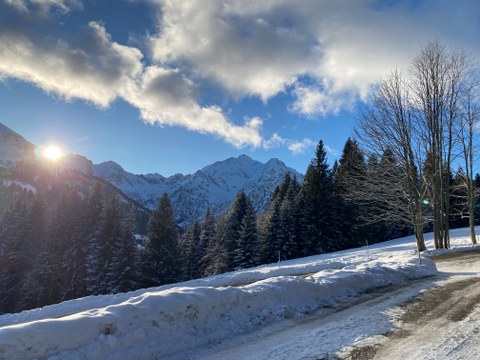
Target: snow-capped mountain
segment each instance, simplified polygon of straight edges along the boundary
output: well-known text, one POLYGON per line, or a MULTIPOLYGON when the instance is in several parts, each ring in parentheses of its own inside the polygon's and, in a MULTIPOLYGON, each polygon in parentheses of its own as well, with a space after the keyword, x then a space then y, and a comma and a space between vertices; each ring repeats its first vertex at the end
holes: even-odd
MULTIPOLYGON (((218 216, 229 208, 238 192, 242 189, 251 197, 256 211, 261 211, 265 210, 275 187, 281 183, 287 173, 296 177, 298 181, 303 181, 303 176, 293 169, 287 167, 284 163, 277 159, 272 159, 265 163, 254 160, 245 155, 216 162, 190 175, 177 174, 169 177, 165 177, 159 174, 148 174, 138 175, 127 172, 117 163, 110 161, 95 165, 90 160, 83 156, 74 154, 68 154, 55 164, 56 169, 65 169, 78 170, 88 176, 98 177, 110 183, 126 195, 145 207, 151 209, 155 208, 160 197, 166 192, 170 195, 175 211, 177 220, 180 225, 187 225, 203 217, 209 206, 218 216)), ((21 136, 0 123, 0 167, 12 167, 20 160, 34 160, 39 149, 21 136)))
POLYGON ((35 146, 26 140, 21 136, 2 124, 0 122, 0 166, 6 167, 10 167, 14 166, 17 161, 22 160, 29 160, 34 158, 35 154, 35 146))
POLYGON ((203 217, 208 207, 212 207, 213 212, 218 215, 228 209, 238 192, 242 189, 251 197, 256 210, 261 211, 265 209, 275 187, 281 183, 285 175, 289 173, 299 181, 303 181, 303 176, 277 159, 272 159, 265 164, 242 155, 237 158, 231 158, 211 164, 191 175, 176 174, 168 178, 158 174, 137 175, 127 172, 117 163, 111 161, 92 166, 94 175, 103 178, 145 206, 152 209, 156 207, 158 200, 163 193, 168 193, 172 200, 178 222, 185 225, 203 217))

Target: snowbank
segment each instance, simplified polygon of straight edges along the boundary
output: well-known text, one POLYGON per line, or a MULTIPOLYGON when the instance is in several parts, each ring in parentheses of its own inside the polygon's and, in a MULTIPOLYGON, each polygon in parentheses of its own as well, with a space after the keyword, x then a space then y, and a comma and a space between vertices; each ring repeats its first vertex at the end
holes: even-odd
MULTIPOLYGON (((0 328, 0 359, 32 359, 36 358, 63 359, 130 359, 163 358, 195 347, 217 342, 237 334, 247 332, 274 321, 310 312, 371 289, 392 284, 402 284, 409 280, 429 276, 437 272, 432 260, 424 258, 421 266, 417 255, 412 251, 389 251, 384 247, 383 251, 371 251, 359 250, 286 262, 284 266, 272 265, 161 288, 145 290, 116 296, 117 301, 123 296, 128 297, 123 302, 100 308, 96 308, 57 318, 42 318, 41 313, 48 308, 37 310, 38 320, 14 324, 15 315, 7 315, 12 324, 0 328), (245 284, 239 286, 238 280, 245 284)), ((93 305, 104 297, 90 297, 76 301, 86 307, 93 305)), ((49 308, 61 313, 62 308, 69 305, 62 304, 49 308)))

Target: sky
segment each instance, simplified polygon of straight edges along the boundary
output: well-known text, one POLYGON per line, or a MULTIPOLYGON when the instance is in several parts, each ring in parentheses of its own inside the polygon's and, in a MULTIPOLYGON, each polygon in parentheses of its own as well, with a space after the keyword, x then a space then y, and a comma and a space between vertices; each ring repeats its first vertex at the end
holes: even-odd
POLYGON ((437 41, 449 49, 461 48, 475 56, 479 53, 480 2, 473 0, 344 0, 85 0, 0 0, 0 121, 38 146, 56 144, 65 151, 84 155, 96 163, 113 160, 132 173, 188 174, 216 161, 245 154, 264 163, 274 156, 303 174, 311 159, 317 142, 323 139, 330 163, 339 158, 345 141, 354 135, 354 123, 368 101, 373 84, 394 69, 406 69, 416 53, 430 41, 437 41))

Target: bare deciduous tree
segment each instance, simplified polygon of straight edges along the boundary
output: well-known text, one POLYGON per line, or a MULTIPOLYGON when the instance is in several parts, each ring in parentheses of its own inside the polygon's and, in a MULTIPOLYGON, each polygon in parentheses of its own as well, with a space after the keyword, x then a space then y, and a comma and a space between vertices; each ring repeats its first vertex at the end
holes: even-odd
POLYGON ((460 103, 460 113, 457 130, 456 132, 461 149, 461 154, 464 161, 465 168, 464 183, 467 192, 466 207, 468 211, 470 234, 472 244, 476 244, 474 211, 475 201, 475 197, 474 176, 473 171, 475 158, 474 157, 474 135, 475 131, 478 127, 480 115, 480 83, 476 82, 471 82, 465 86, 460 103))
POLYGON ((471 62, 463 51, 447 51, 435 41, 425 46, 413 60, 411 68, 405 73, 395 71, 377 84, 372 92, 370 105, 357 122, 356 133, 367 153, 379 156, 390 148, 400 170, 397 180, 388 187, 382 187, 378 182, 389 177, 387 173, 374 179, 367 179, 363 190, 355 191, 353 196, 366 198, 368 192, 380 200, 392 205, 388 211, 396 213, 394 215, 385 213, 384 216, 401 216, 408 219, 415 231, 418 249, 424 251, 423 226, 425 221, 433 221, 435 248, 449 248, 450 180, 451 166, 456 155, 455 146, 459 143, 463 143, 462 153, 468 167, 467 176, 471 189, 469 197, 470 214, 473 214, 473 163, 472 143, 473 131, 478 113, 477 104, 479 92, 465 92, 471 62), (428 212, 423 212, 425 207, 424 202, 429 204, 428 212), (461 141, 456 141, 455 135, 459 137, 461 141))
POLYGON ((464 51, 447 52, 443 46, 436 42, 432 42, 422 49, 412 62, 409 83, 412 92, 411 105, 419 133, 424 144, 424 154, 428 154, 429 177, 425 178, 425 182, 430 188, 435 248, 449 248, 449 232, 448 215, 450 211, 450 179, 453 145, 453 126, 459 114, 459 102, 465 80, 468 61, 464 51))
POLYGON ((371 105, 359 119, 357 124, 356 133, 369 154, 375 154, 380 157, 390 150, 400 170, 397 174, 389 169, 379 169, 379 173, 366 177, 361 187, 357 187, 358 191, 354 191, 353 195, 360 201, 369 199, 370 204, 373 200, 380 211, 377 215, 384 219, 400 219, 412 225, 416 236, 418 251, 425 250, 423 231, 424 220, 422 212, 423 189, 420 181, 421 161, 421 145, 417 136, 411 107, 409 90, 404 76, 398 71, 394 71, 382 81, 376 85, 372 94, 371 105))

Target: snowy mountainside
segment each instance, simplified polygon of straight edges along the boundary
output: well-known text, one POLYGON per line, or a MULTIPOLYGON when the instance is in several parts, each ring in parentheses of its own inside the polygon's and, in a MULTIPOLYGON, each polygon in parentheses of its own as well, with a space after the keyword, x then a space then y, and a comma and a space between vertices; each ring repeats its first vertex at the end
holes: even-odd
POLYGON ((21 136, 2 124, 0 122, 0 166, 9 167, 15 166, 15 163, 19 161, 24 159, 29 160, 33 159, 35 155, 35 146, 26 140, 21 136))
POLYGON ((272 159, 265 164, 242 155, 237 158, 233 157, 207 166, 191 175, 177 174, 167 178, 157 174, 138 175, 127 172, 119 165, 112 161, 106 162, 93 166, 94 175, 105 179, 124 192, 150 209, 155 208, 159 199, 163 193, 168 193, 171 199, 175 209, 177 221, 183 225, 192 223, 194 220, 202 218, 207 208, 211 207, 215 214, 219 215, 228 209, 238 192, 242 189, 251 197, 256 211, 261 211, 265 209, 275 187, 281 183, 285 174, 289 173, 299 181, 303 181, 303 176, 277 159, 272 159))
POLYGON ((57 166, 58 168, 74 170, 78 170, 88 175, 93 175, 93 165, 92 161, 85 157, 81 155, 75 154, 66 154, 66 155, 58 161, 57 166))

